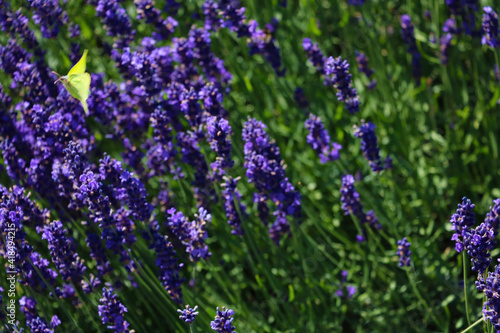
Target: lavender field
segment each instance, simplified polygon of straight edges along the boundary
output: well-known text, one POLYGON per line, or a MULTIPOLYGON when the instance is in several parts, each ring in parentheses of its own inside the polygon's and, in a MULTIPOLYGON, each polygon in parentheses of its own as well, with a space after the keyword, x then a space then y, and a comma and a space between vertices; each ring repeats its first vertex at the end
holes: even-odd
POLYGON ((488 0, 337 0, 0 0, 0 332, 177 332, 264 333, 347 332, 500 332, 500 244, 496 243, 500 226, 500 66, 499 2, 488 0))

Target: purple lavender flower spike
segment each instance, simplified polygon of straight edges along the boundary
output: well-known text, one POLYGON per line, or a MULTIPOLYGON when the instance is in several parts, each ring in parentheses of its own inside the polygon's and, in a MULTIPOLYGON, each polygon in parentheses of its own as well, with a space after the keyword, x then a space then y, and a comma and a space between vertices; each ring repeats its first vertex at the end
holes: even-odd
POLYGON ((455 248, 458 253, 464 250, 464 241, 467 236, 465 232, 470 230, 475 223, 475 214, 472 212, 475 206, 470 200, 463 196, 462 200, 462 204, 458 204, 458 208, 455 214, 452 215, 450 221, 452 224, 451 230, 455 231, 451 239, 452 240, 456 241, 455 248))
POLYGON ((483 282, 483 290, 486 296, 486 300, 483 305, 483 316, 485 319, 485 321, 489 320, 493 326, 494 330, 500 330, 500 264, 497 264, 493 272, 489 272, 485 282, 483 282))
POLYGON ((335 87, 337 91, 336 95, 338 100, 346 103, 347 110, 352 114, 359 111, 359 98, 356 90, 352 85, 352 76, 349 72, 349 66, 348 62, 340 57, 335 58, 330 57, 326 60, 325 67, 325 74, 332 77, 324 82, 330 82, 335 87))
POLYGON ((53 38, 57 36, 59 32, 59 27, 64 26, 68 21, 68 16, 66 12, 61 9, 57 0, 28 0, 29 7, 33 10, 33 19, 35 23, 40 26, 41 31, 44 38, 53 38))
POLYGON ((289 181, 285 174, 285 168, 282 161, 279 149, 274 142, 271 141, 268 135, 265 131, 266 127, 262 122, 250 118, 244 125, 242 136, 245 143, 244 147, 246 175, 250 183, 253 183, 258 192, 254 197, 254 202, 259 202, 259 214, 263 223, 267 225, 267 200, 270 199, 276 204, 276 210, 272 213, 276 218, 270 229, 270 233, 275 243, 279 245, 281 236, 288 235, 290 230, 286 217, 290 215, 295 217, 299 217, 301 212, 301 197, 289 181))
POLYGON ((379 149, 377 143, 377 138, 375 132, 375 125, 370 122, 366 123, 363 119, 360 127, 354 126, 354 135, 361 139, 361 150, 364 156, 369 162, 371 169, 375 172, 379 172, 384 169, 379 153, 379 149))
POLYGON ((397 245, 398 243, 398 248, 397 253, 399 257, 399 266, 402 267, 406 266, 410 266, 411 260, 411 256, 410 258, 411 253, 410 249, 411 243, 409 242, 408 241, 406 237, 402 238, 404 239, 398 240, 397 245))
POLYGON ((456 17, 460 17, 462 21, 463 29, 466 34, 469 35, 477 36, 480 31, 476 30, 475 14, 479 9, 479 0, 446 0, 446 4, 449 8, 452 14, 456 17))
POLYGON ((325 66, 326 58, 322 52, 318 45, 318 43, 313 43, 311 39, 307 38, 304 38, 302 44, 303 49, 306 51, 310 62, 316 67, 321 74, 325 74, 325 66))
POLYGON ((223 306, 221 311, 217 306, 217 313, 213 321, 210 323, 211 329, 220 333, 236 333, 235 328, 232 324, 233 320, 235 319, 231 317, 234 315, 234 311, 230 309, 225 310, 227 309, 223 306))
POLYGON ((215 178, 221 178, 226 172, 226 170, 232 167, 234 163, 231 158, 231 142, 230 138, 232 134, 232 129, 227 120, 222 118, 218 119, 215 117, 210 117, 207 122, 208 141, 212 150, 214 150, 218 155, 215 162, 210 165, 214 171, 215 178))
POLYGON ((176 252, 167 237, 159 234, 158 230, 152 230, 153 236, 153 243, 149 246, 154 249, 157 257, 155 263, 159 270, 159 278, 172 300, 178 303, 182 303, 182 291, 181 286, 185 279, 179 277, 180 268, 184 267, 182 263, 177 263, 176 252))
POLYGON ((185 309, 181 310, 179 309, 176 311, 180 313, 180 314, 179 318, 188 324, 190 324, 190 325, 194 322, 195 318, 199 313, 200 312, 196 311, 198 309, 198 305, 193 308, 186 304, 185 309))
POLYGON ((357 217, 362 226, 362 235, 357 235, 356 238, 358 242, 363 242, 366 238, 366 231, 363 227, 364 224, 367 224, 371 227, 375 229, 381 229, 382 227, 372 209, 365 214, 363 210, 363 206, 359 198, 359 194, 356 190, 354 186, 355 180, 353 176, 348 174, 342 177, 342 186, 340 190, 342 206, 341 207, 344 211, 346 215, 353 215, 357 217))
POLYGON ((121 303, 117 296, 114 292, 113 288, 103 288, 102 298, 100 300, 100 304, 98 307, 98 312, 103 324, 107 325, 107 328, 111 329, 118 333, 126 333, 130 332, 128 328, 129 324, 124 318, 124 313, 127 312, 127 308, 121 303))
POLYGON ((339 151, 342 147, 341 145, 335 142, 331 143, 330 137, 328 133, 324 127, 324 125, 320 117, 310 114, 309 118, 305 122, 305 127, 308 129, 309 133, 307 137, 307 141, 311 146, 316 153, 320 156, 320 160, 323 165, 328 162, 337 160, 340 156, 339 151))
POLYGON ((62 278, 67 281, 71 281, 76 284, 81 284, 83 274, 86 268, 76 252, 76 244, 72 238, 66 236, 67 231, 63 227, 61 221, 55 221, 44 227, 43 231, 42 238, 48 241, 48 248, 52 257, 52 260, 61 274, 62 278))
POLYGON ((492 48, 496 48, 500 47, 499 30, 499 21, 498 14, 490 7, 484 7, 483 10, 484 12, 482 22, 483 33, 482 40, 482 44, 491 46, 492 48))

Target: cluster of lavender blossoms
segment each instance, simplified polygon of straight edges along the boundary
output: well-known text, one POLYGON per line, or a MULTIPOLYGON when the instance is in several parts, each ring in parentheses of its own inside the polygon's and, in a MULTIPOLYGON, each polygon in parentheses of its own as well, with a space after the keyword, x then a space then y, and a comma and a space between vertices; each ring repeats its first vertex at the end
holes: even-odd
POLYGON ((361 126, 354 126, 354 135, 361 140, 361 150, 366 160, 368 160, 369 164, 373 172, 379 172, 385 169, 392 169, 392 160, 388 155, 386 158, 383 165, 380 155, 377 141, 377 137, 375 133, 375 125, 370 122, 367 123, 363 120, 361 120, 361 126))
POLYGON ((446 0, 446 4, 451 12, 456 18, 460 18, 462 22, 463 31, 468 35, 476 36, 480 34, 480 31, 476 29, 476 24, 475 15, 478 10, 479 12, 479 0, 446 0))
POLYGON ((376 83, 377 83, 376 79, 371 79, 372 75, 373 75, 374 71, 373 69, 369 68, 368 62, 368 58, 365 53, 357 51, 356 52, 355 50, 356 60, 358 64, 358 70, 366 75, 367 78, 372 80, 368 83, 368 89, 372 90, 376 87, 376 83))
POLYGON ((313 64, 324 78, 324 84, 328 86, 334 86, 337 91, 336 95, 338 100, 345 103, 347 110, 351 113, 355 113, 359 111, 360 104, 356 89, 352 86, 352 76, 349 72, 349 64, 347 60, 343 60, 340 56, 336 58, 332 57, 326 58, 317 43, 313 43, 311 39, 307 38, 303 38, 302 47, 307 53, 309 61, 313 64))
POLYGON ((113 288, 103 288, 102 298, 100 300, 100 304, 98 307, 99 316, 101 317, 103 324, 107 325, 108 328, 113 330, 118 333, 126 333, 131 332, 128 328, 129 324, 124 318, 124 313, 127 312, 127 308, 121 303, 114 292, 113 288))
POLYGON ((186 304, 185 309, 181 310, 179 309, 176 311, 180 313, 179 319, 183 320, 186 323, 191 325, 194 322, 195 318, 199 313, 200 312, 196 311, 198 309, 198 305, 193 308, 186 304))
POLYGON ((408 266, 410 266, 411 260, 411 252, 410 248, 411 244, 407 239, 406 237, 402 238, 404 239, 398 240, 397 244, 398 246, 397 253, 399 257, 399 261, 398 265, 401 267, 408 266))
POLYGON ((246 175, 250 183, 253 183, 258 192, 254 194, 254 202, 257 203, 259 216, 263 224, 267 226, 269 221, 269 211, 268 200, 272 201, 275 207, 273 214, 275 219, 269 229, 270 237, 278 246, 282 237, 290 235, 290 226, 287 220, 287 216, 299 217, 301 213, 301 195, 289 181, 285 174, 285 165, 281 158, 279 147, 270 138, 266 131, 266 125, 255 119, 249 117, 247 122, 245 122, 242 134, 244 143, 244 148, 246 175))
POLYGON ((498 15, 492 8, 488 6, 483 8, 484 14, 483 13, 482 26, 483 33, 482 40, 482 44, 490 46, 493 48, 500 48, 499 29, 499 19, 498 15))
POLYGON ((345 213, 345 215, 354 215, 358 219, 362 226, 362 234, 356 236, 358 242, 363 242, 366 238, 366 231, 363 227, 363 224, 367 224, 371 227, 375 229, 381 229, 381 225, 378 220, 373 210, 371 210, 366 213, 364 213, 362 204, 360 200, 359 195, 354 186, 355 180, 352 175, 348 174, 342 177, 342 186, 340 191, 341 195, 342 209, 345 213))
POLYGON ((342 277, 335 295, 341 298, 345 298, 350 299, 353 297, 357 290, 357 289, 354 285, 346 284, 348 273, 347 271, 343 270, 341 273, 342 277))
POLYGON ((328 162, 337 160, 340 156, 339 151, 342 147, 341 145, 335 142, 331 143, 331 140, 327 130, 324 127, 324 125, 320 117, 310 114, 309 118, 305 122, 305 126, 309 133, 307 137, 307 141, 311 146, 316 153, 320 156, 320 160, 323 165, 328 162))
POLYGON ((345 60, 343 60, 340 56, 335 58, 331 57, 328 58, 325 63, 325 73, 328 77, 324 80, 331 83, 335 87, 337 91, 336 95, 338 100, 345 103, 347 109, 351 114, 359 111, 359 98, 356 90, 352 85, 352 76, 349 72, 349 63, 345 60))
POLYGON ((214 319, 210 324, 211 329, 217 332, 222 333, 236 333, 234 325, 232 326, 234 311, 230 309, 227 309, 223 306, 221 311, 217 306, 217 313, 214 319))

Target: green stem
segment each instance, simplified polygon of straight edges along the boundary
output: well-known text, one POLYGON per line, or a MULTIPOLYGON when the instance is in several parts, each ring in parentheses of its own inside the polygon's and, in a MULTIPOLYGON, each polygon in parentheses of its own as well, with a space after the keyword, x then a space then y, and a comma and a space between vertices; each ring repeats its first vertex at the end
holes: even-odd
POLYGON ((422 296, 408 270, 405 270, 411 285, 417 297, 420 301, 426 310, 437 325, 441 328, 443 328, 440 322, 437 318, 432 310, 429 306, 425 299, 422 296))
POLYGON ((471 325, 464 330, 460 332, 463 333, 470 331, 473 327, 474 327, 478 325, 482 322, 483 322, 483 318, 482 317, 479 319, 471 325))
POLYGON ((464 292, 465 304, 465 308, 467 320, 468 325, 470 326, 471 324, 468 307, 468 303, 467 284, 467 273, 466 256, 465 251, 462 252, 463 258, 463 264, 464 292))

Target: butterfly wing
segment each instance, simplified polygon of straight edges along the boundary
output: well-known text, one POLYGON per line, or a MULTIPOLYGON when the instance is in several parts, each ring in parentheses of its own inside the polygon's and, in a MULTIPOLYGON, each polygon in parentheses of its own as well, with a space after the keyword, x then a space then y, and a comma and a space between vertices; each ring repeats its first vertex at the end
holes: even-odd
POLYGON ((89 97, 90 89, 89 91, 91 81, 91 77, 89 73, 84 73, 80 74, 75 74, 69 75, 65 86, 68 91, 73 97, 77 99, 81 102, 86 114, 88 115, 88 109, 86 101, 89 97))
POLYGON ((87 56, 88 50, 84 50, 84 52, 80 60, 72 67, 68 73, 68 78, 70 75, 77 74, 81 74, 85 73, 86 67, 87 56))

